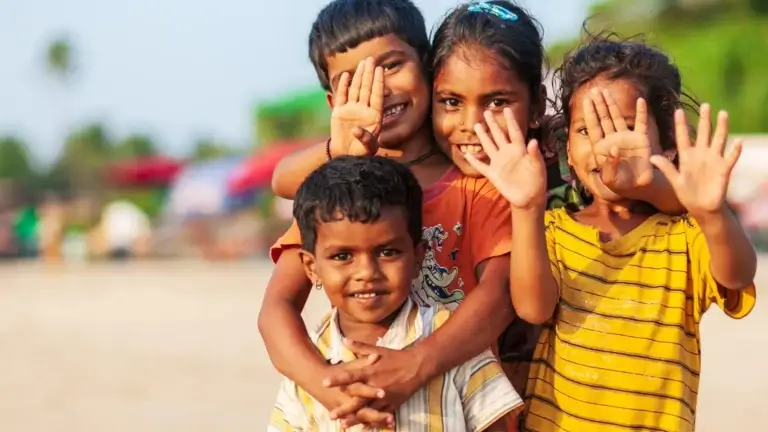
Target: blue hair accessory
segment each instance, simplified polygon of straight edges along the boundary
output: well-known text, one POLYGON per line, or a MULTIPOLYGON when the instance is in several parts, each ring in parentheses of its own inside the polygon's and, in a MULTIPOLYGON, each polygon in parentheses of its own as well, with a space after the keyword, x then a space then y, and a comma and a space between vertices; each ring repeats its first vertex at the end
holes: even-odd
POLYGON ((470 5, 467 10, 470 12, 481 13, 487 13, 495 16, 503 20, 513 22, 518 20, 518 15, 510 11, 503 7, 493 4, 485 2, 481 2, 470 5))

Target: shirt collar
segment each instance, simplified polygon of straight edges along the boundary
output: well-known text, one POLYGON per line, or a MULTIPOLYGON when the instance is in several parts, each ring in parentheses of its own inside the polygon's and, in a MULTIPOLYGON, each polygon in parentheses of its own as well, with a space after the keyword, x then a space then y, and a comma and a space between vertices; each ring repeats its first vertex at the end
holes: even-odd
MULTIPOLYGON (((382 347, 395 350, 403 350, 415 342, 422 336, 423 328, 418 306, 408 298, 388 330, 383 337, 379 339, 376 345, 382 347)), ((343 337, 338 322, 338 310, 334 308, 324 332, 329 332, 329 349, 325 356, 328 361, 333 364, 352 361, 356 359, 355 355, 343 344, 343 337)))

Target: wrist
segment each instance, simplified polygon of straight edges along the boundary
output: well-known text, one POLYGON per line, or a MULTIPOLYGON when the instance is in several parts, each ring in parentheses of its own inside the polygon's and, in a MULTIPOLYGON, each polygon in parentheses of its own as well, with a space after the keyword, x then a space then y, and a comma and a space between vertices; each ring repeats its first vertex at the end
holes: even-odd
POLYGON ((425 383, 435 376, 439 374, 439 368, 435 361, 436 356, 432 355, 428 355, 429 351, 434 353, 434 350, 429 347, 429 339, 425 339, 413 345, 410 350, 412 355, 414 356, 417 376, 421 383, 425 383))
POLYGON ((729 210, 723 205, 718 209, 713 211, 705 210, 706 211, 698 210, 689 211, 689 215, 694 218, 699 225, 703 230, 709 227, 713 227, 720 226, 723 221, 730 216, 729 210))
POLYGON ((517 207, 511 206, 511 214, 513 219, 518 220, 524 220, 537 219, 542 218, 546 210, 546 203, 539 202, 526 207, 517 207))

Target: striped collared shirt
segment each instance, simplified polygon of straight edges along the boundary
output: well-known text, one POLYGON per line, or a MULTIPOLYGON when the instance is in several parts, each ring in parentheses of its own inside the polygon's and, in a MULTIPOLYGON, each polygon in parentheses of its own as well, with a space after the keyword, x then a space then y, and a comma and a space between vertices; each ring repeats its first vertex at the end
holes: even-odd
MULTIPOLYGON (((482 431, 506 415, 523 405, 521 398, 515 391, 490 351, 487 351, 456 368, 434 379, 418 391, 397 410, 395 430, 408 432, 435 431, 447 432, 482 431)), ((328 411, 292 381, 285 379, 281 384, 276 404, 271 416, 268 432, 299 431, 336 432, 341 430, 339 422, 330 419, 328 411)), ((421 308, 408 300, 388 331, 377 345, 392 349, 404 349, 419 340, 427 337, 448 319, 450 312, 441 306, 421 308)), ((356 357, 344 346, 335 309, 322 323, 311 338, 323 356, 332 363, 352 361, 356 357)), ((363 428, 356 427, 348 430, 355 431, 363 428)))

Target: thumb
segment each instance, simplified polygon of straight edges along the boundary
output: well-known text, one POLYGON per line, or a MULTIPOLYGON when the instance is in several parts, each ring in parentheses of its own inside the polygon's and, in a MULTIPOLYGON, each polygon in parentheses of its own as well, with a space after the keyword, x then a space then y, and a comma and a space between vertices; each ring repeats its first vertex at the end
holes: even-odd
POLYGON ((370 155, 374 155, 378 150, 378 140, 376 136, 368 130, 363 128, 358 127, 353 130, 353 136, 361 142, 366 149, 370 155))
POLYGON ((364 356, 369 357, 369 361, 372 359, 368 356, 376 356, 373 362, 378 358, 379 352, 379 348, 376 346, 367 344, 363 342, 355 341, 348 338, 344 338, 344 344, 354 353, 360 356, 364 356))
POLYGON ((483 177, 488 178, 490 177, 490 165, 483 162, 477 159, 473 154, 467 153, 463 153, 463 155, 469 164, 483 176, 483 177))
POLYGON ((650 157, 650 163, 658 169, 660 170, 663 175, 667 178, 670 183, 674 185, 677 179, 680 174, 678 170, 670 160, 663 156, 659 155, 654 155, 650 157))

